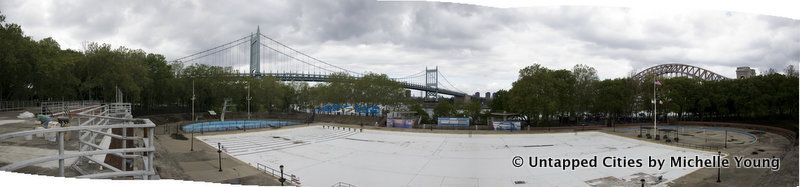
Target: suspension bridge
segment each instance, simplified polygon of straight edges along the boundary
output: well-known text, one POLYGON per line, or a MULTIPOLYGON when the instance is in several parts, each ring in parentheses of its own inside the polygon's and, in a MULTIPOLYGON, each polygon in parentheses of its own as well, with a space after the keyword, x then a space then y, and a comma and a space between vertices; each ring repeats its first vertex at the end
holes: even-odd
MULTIPOLYGON (((215 47, 173 60, 172 63, 178 63, 184 66, 199 64, 229 68, 231 76, 271 76, 283 81, 329 82, 332 74, 343 74, 358 78, 366 74, 361 73, 318 59, 260 33, 260 28, 257 32, 223 44, 215 47)), ((399 83, 406 89, 423 91, 425 98, 436 98, 440 94, 458 97, 464 97, 468 95, 457 88, 440 72, 438 67, 430 69, 426 67, 424 71, 420 71, 406 76, 389 77, 399 83), (440 82, 440 78, 445 82, 440 82)))

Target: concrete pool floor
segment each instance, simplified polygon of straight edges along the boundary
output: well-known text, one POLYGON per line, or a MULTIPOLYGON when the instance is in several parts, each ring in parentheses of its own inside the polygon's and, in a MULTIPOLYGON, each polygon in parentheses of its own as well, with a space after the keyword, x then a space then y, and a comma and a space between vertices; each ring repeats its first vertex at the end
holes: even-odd
POLYGON ((646 167, 636 168, 579 168, 573 171, 559 168, 514 167, 511 160, 515 156, 532 156, 561 158, 582 158, 611 156, 633 158, 640 158, 646 161, 648 156, 664 158, 671 156, 699 156, 707 158, 716 153, 670 146, 598 132, 531 134, 444 134, 385 131, 368 129, 363 132, 358 131, 324 128, 316 124, 312 126, 266 131, 196 137, 202 141, 215 146, 220 141, 228 154, 250 165, 262 164, 276 169, 280 165, 286 165, 286 173, 297 175, 302 185, 329 186, 341 181, 358 186, 588 186, 593 185, 600 186, 637 185, 640 178, 648 179, 648 184, 662 185, 696 170, 698 168, 665 168, 661 170, 646 167), (663 180, 656 181, 659 175, 663 180))

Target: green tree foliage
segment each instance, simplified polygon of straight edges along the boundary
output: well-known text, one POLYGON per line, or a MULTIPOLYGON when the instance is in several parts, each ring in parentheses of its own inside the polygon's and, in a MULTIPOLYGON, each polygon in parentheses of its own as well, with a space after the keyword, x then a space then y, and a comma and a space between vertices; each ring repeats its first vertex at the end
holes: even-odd
MULTIPOLYGON (((551 70, 536 64, 521 69, 518 78, 509 91, 499 90, 491 104, 492 111, 506 111, 520 114, 528 119, 532 124, 551 123, 565 117, 576 118, 601 115, 612 122, 621 118, 631 119, 641 117, 637 114, 651 114, 653 109, 653 79, 649 78, 640 83, 627 78, 602 80, 598 80, 594 68, 578 64, 571 70, 551 70)), ((774 73, 743 79, 735 79, 716 81, 705 81, 687 77, 659 78, 663 85, 657 86, 659 115, 667 115, 670 119, 681 120, 697 120, 716 119, 720 120, 775 119, 785 119, 796 120, 798 113, 798 80, 794 66, 785 68, 786 75, 774 73)))
POLYGON ((480 103, 476 101, 477 102, 470 102, 466 103, 462 106, 464 113, 463 115, 472 119, 471 123, 475 123, 476 124, 482 120, 485 119, 485 115, 481 112, 481 105, 480 103))
POLYGON ((694 120, 704 120, 705 118, 720 119, 728 118, 739 119, 770 118, 797 118, 798 98, 798 80, 796 76, 773 73, 749 78, 717 81, 702 81, 681 77, 666 79, 662 81, 663 85, 659 87, 659 100, 666 112, 673 113, 677 119, 694 120))
POLYGON ((580 64, 573 67, 572 72, 575 80, 574 87, 574 99, 575 97, 574 103, 572 111, 577 112, 587 112, 593 107, 595 103, 592 99, 597 93, 598 89, 596 87, 597 83, 599 80, 595 69, 586 65, 580 64))
POLYGON ((512 110, 508 107, 512 105, 508 101, 510 97, 508 91, 504 90, 500 90, 496 92, 495 92, 493 96, 493 98, 490 102, 489 106, 492 112, 497 112, 508 111, 512 110))
POLYGON ((27 100, 45 98, 49 98, 56 99, 64 97, 71 98, 77 95, 76 85, 79 82, 71 75, 72 69, 79 59, 80 53, 68 50, 61 50, 59 44, 51 38, 46 38, 36 41, 27 36, 25 36, 20 26, 16 24, 5 22, 5 17, 0 14, 0 76, 0 100, 27 100))
POLYGON ((551 119, 560 116, 575 115, 574 111, 576 98, 576 76, 571 72, 567 70, 551 70, 536 64, 522 69, 518 80, 513 83, 509 93, 508 103, 512 105, 508 107, 511 111, 520 114, 529 118, 532 122, 537 123, 551 119))
POLYGON ((456 109, 455 107, 452 103, 447 100, 439 100, 433 110, 434 112, 434 116, 433 114, 434 119, 436 119, 440 117, 453 117, 456 113, 456 109))
MULTIPOLYGON (((134 102, 141 102, 143 93, 146 87, 153 84, 153 78, 147 63, 148 54, 140 50, 131 50, 123 47, 113 50, 109 44, 100 45, 93 43, 88 45, 88 49, 84 53, 84 57, 79 62, 78 68, 76 70, 80 83, 79 92, 84 93, 82 98, 89 99, 97 99, 109 101, 114 100, 116 88, 120 89, 126 95, 125 99, 134 102)), ((161 57, 161 63, 165 63, 161 57)))
MULTIPOLYGON (((610 119, 614 119, 621 116, 625 116, 633 113, 635 90, 631 89, 636 83, 632 82, 631 79, 609 79, 596 82, 594 86, 596 89, 595 95, 591 95, 590 99, 593 104, 589 109, 595 114, 602 114, 610 119)), ((607 121, 612 123, 615 121, 607 121)))
POLYGON ((435 121, 431 119, 429 115, 423 108, 419 103, 413 103, 410 110, 417 113, 414 115, 421 118, 421 123, 429 124, 436 123, 435 121))

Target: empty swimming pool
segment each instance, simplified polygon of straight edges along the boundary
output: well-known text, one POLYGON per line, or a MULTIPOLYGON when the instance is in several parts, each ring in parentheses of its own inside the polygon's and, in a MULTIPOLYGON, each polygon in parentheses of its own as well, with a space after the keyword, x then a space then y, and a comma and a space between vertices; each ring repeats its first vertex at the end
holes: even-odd
POLYGON ((218 121, 202 122, 185 125, 181 128, 185 132, 201 132, 222 131, 235 130, 250 129, 272 127, 276 127, 299 124, 298 122, 281 120, 236 120, 234 121, 218 121))

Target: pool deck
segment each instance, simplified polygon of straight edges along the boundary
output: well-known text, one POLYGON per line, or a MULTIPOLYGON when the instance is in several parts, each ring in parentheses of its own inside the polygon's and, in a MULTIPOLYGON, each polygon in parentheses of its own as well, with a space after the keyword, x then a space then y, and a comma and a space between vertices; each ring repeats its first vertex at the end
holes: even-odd
POLYGON ((374 130, 368 129, 361 133, 360 128, 332 129, 317 125, 268 131, 199 136, 198 140, 215 145, 220 141, 229 154, 245 162, 262 164, 275 168, 279 165, 285 165, 287 173, 296 174, 304 185, 328 186, 341 181, 359 186, 387 185, 392 186, 410 185, 415 186, 521 186, 514 181, 522 181, 524 186, 549 186, 558 185, 577 186, 637 183, 640 177, 654 182, 659 175, 665 179, 651 184, 663 184, 694 171, 699 168, 665 168, 661 170, 654 168, 588 168, 564 171, 559 168, 514 167, 510 160, 515 156, 545 156, 557 158, 589 158, 594 155, 601 157, 610 156, 646 159, 648 155, 657 157, 672 156, 692 156, 711 157, 711 152, 670 146, 596 132, 551 133, 533 134, 437 134, 374 130), (525 146, 531 144, 551 146, 525 146))
POLYGON ((156 141, 157 151, 155 164, 162 179, 171 179, 191 181, 235 184, 269 186, 276 186, 280 185, 276 178, 266 174, 247 164, 226 154, 222 154, 223 171, 219 172, 219 166, 217 149, 199 141, 194 141, 194 150, 191 151, 191 142, 186 140, 177 140, 172 138, 168 135, 156 135, 156 141))

